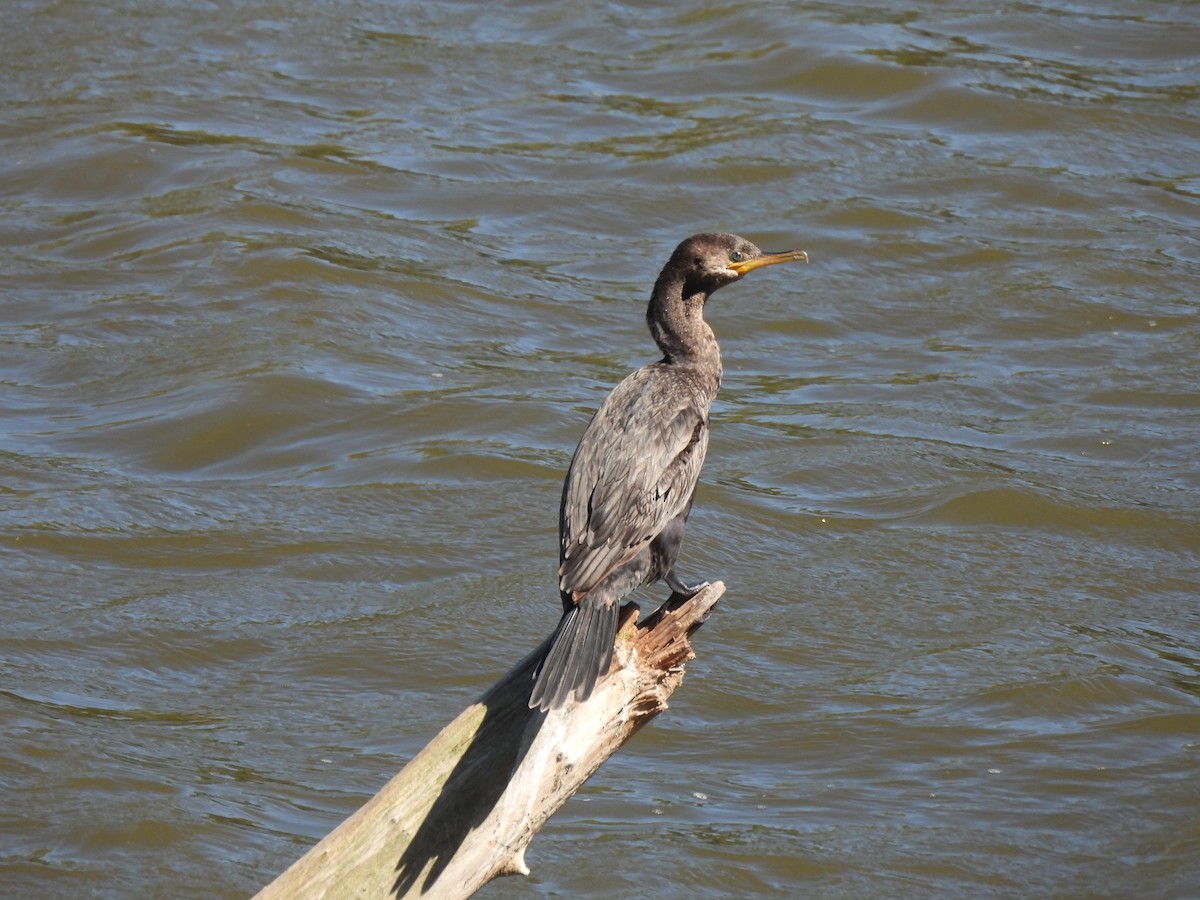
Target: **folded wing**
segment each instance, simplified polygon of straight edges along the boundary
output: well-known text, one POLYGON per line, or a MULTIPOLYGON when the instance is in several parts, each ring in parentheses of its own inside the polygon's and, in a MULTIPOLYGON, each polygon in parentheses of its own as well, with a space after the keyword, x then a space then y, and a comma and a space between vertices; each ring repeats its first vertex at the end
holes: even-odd
POLYGON ((648 366, 630 375, 609 395, 588 426, 573 459, 564 488, 560 519, 560 589, 569 594, 584 595, 622 563, 642 552, 658 533, 686 507, 699 476, 708 444, 708 403, 701 390, 675 372, 665 379, 659 366, 648 366))

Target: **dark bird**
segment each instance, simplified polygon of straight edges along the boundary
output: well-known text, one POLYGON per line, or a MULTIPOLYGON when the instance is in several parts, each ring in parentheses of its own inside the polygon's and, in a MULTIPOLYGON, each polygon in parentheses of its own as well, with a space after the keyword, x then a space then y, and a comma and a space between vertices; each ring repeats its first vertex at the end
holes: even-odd
POLYGON ((584 432, 565 479, 560 510, 560 590, 564 612, 537 672, 529 706, 542 711, 562 707, 573 690, 577 701, 585 701, 612 661, 620 603, 635 588, 663 580, 672 591, 671 601, 683 601, 708 584, 686 584, 674 570, 709 439, 709 410, 722 382, 722 359, 715 336, 702 315, 711 293, 762 266, 808 259, 802 250, 766 254, 751 242, 730 233, 699 233, 678 245, 654 285, 647 312, 647 324, 664 358, 630 374, 608 395, 584 432))

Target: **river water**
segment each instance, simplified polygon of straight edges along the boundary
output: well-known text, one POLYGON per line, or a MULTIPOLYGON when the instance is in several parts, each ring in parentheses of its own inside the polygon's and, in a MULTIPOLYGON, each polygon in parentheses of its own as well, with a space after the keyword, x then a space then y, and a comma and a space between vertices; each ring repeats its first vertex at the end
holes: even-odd
POLYGON ((698 230, 733 230, 769 249, 806 248, 812 264, 766 269, 715 295, 707 314, 725 350, 726 380, 680 570, 729 585, 670 709, 611 760, 532 843, 529 876, 490 884, 481 897, 1183 897, 1200 895, 1200 204, 1200 7, 1186 2, 632 3, 15 1, 5 8, 0 173, 0 565, 0 884, 5 897, 241 897, 255 892, 351 812, 554 626, 557 491, 589 412, 627 371, 655 358, 642 318, 650 284, 675 242, 698 230))

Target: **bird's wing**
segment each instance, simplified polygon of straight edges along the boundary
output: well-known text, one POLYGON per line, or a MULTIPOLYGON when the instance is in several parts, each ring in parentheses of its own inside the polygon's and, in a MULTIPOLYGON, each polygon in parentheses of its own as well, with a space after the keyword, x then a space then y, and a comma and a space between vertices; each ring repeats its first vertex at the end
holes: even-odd
POLYGON ((686 507, 699 476, 708 444, 708 398, 686 379, 661 377, 666 374, 652 366, 633 373, 610 394, 589 425, 574 456, 564 489, 560 525, 561 552, 560 587, 565 592, 586 592, 627 559, 638 553, 686 507))

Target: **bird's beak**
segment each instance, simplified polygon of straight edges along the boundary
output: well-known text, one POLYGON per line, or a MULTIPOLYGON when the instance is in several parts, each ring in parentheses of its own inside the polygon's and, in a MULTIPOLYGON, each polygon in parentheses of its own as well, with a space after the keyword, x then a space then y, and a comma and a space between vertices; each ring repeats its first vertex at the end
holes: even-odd
POLYGON ((770 253, 737 262, 729 262, 728 267, 740 276, 759 268, 776 264, 797 261, 808 262, 808 254, 802 250, 793 250, 776 253, 770 253))

